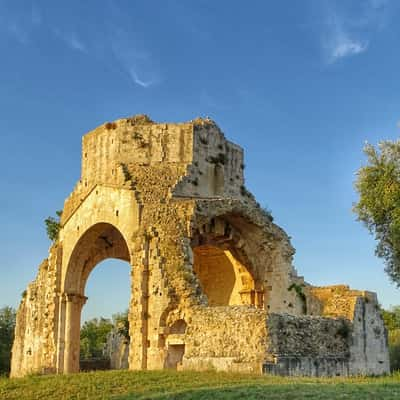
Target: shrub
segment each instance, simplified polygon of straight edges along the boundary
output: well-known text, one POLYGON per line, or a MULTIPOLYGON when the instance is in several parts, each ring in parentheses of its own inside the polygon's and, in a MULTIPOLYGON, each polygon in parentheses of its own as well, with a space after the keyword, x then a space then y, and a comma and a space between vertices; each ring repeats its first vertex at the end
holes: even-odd
POLYGON ((389 352, 391 369, 392 371, 396 371, 400 370, 400 329, 393 329, 395 330, 390 330, 388 334, 389 344, 389 352))
POLYGON ((58 239, 59 232, 61 227, 60 223, 60 219, 62 214, 62 210, 58 210, 60 211, 56 211, 57 218, 52 217, 48 217, 45 221, 46 228, 47 234, 50 240, 54 242, 58 239))
POLYGON ((15 322, 16 318, 16 313, 14 309, 10 307, 4 307, 0 309, 0 375, 4 374, 8 374, 10 370, 11 356, 11 350, 14 337, 15 322))

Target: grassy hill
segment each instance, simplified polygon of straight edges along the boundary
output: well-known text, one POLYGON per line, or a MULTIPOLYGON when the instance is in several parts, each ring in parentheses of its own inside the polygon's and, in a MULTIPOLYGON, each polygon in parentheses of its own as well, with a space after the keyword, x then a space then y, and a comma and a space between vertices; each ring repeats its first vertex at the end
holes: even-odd
POLYGON ((141 372, 119 371, 107 371, 76 374, 65 376, 34 376, 26 378, 16 379, 0 378, 0 400, 7 400, 11 399, 22 400, 102 399, 210 399, 214 400, 223 399, 336 399, 380 399, 400 399, 400 374, 379 378, 336 378, 332 379, 300 378, 289 378, 208 372, 201 373, 193 372, 178 372, 157 371, 141 372))

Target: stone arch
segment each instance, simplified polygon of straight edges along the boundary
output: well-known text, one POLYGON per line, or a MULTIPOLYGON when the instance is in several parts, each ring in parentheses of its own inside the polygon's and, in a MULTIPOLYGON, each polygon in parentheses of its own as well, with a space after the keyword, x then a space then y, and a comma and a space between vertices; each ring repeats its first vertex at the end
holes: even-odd
POLYGON ((84 232, 75 245, 68 261, 64 283, 64 292, 69 293, 76 293, 80 295, 84 295, 84 288, 91 271, 102 261, 108 258, 114 258, 129 262, 131 262, 129 250, 126 240, 120 230, 110 223, 101 222, 93 225, 84 232))
POLYGON ((79 371, 80 329, 81 310, 87 299, 85 296, 85 286, 91 271, 102 261, 109 258, 114 258, 129 262, 131 265, 130 253, 127 242, 118 228, 110 223, 101 222, 93 225, 85 231, 75 244, 68 261, 63 283, 63 294, 60 306, 59 321, 58 369, 66 373, 79 371))
POLYGON ((193 269, 199 280, 204 293, 207 297, 209 306, 216 306, 254 304, 255 300, 250 292, 254 292, 255 287, 253 278, 245 266, 234 255, 233 249, 206 245, 198 246, 193 249, 194 257, 193 269))
POLYGON ((186 321, 184 319, 180 319, 176 321, 169 327, 169 334, 184 334, 186 333, 187 325, 186 321))
POLYGON ((209 306, 249 305, 264 308, 264 294, 263 277, 258 270, 253 258, 248 256, 247 248, 248 240, 237 226, 230 221, 228 216, 220 216, 213 218, 197 227, 192 236, 191 245, 193 256, 193 271, 199 279, 203 292, 208 299, 209 306))

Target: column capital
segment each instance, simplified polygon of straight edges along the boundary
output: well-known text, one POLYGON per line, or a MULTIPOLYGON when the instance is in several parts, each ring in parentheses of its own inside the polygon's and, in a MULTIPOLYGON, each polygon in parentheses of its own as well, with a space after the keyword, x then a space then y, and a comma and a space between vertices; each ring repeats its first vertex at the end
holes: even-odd
POLYGON ((67 302, 72 302, 72 303, 84 305, 86 302, 88 298, 85 296, 75 293, 62 293, 63 299, 67 302))

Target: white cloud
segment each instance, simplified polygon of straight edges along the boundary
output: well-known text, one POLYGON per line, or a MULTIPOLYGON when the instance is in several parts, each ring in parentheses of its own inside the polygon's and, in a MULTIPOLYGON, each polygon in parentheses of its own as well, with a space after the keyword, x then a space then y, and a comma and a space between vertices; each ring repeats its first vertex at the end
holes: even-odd
POLYGON ((347 57, 359 55, 365 52, 369 49, 372 35, 384 28, 389 22, 391 16, 394 12, 393 6, 390 0, 369 0, 356 7, 349 7, 349 3, 341 3, 342 8, 340 8, 334 2, 326 3, 322 10, 323 16, 322 21, 321 40, 325 61, 330 64, 347 57))
POLYGON ((37 6, 32 6, 30 14, 28 9, 23 12, 19 11, 17 7, 12 7, 13 3, 9 2, 0 2, 0 33, 4 34, 21 44, 26 45, 31 42, 36 29, 41 25, 42 21, 41 12, 37 6))
POLYGON ((331 42, 328 46, 328 62, 332 63, 342 58, 363 53, 368 49, 368 42, 359 40, 345 35, 346 34, 341 34, 331 38, 331 42))
POLYGON ((87 52, 87 48, 83 41, 78 37, 77 33, 73 32, 63 32, 58 29, 53 30, 56 36, 60 39, 69 47, 74 50, 79 51, 85 53, 87 52))
POLYGON ((33 1, 31 7, 14 6, 14 0, 0 1, 0 33, 24 45, 34 42, 39 36, 34 35, 40 30, 49 32, 71 50, 81 53, 105 65, 115 73, 117 73, 125 79, 145 89, 155 85, 160 82, 159 66, 156 59, 143 44, 137 32, 132 28, 131 19, 126 17, 125 11, 117 7, 113 2, 109 2, 110 7, 104 20, 96 22, 95 26, 88 23, 83 24, 81 19, 60 21, 55 18, 50 18, 51 11, 39 8, 37 3, 33 1), (99 25, 103 29, 98 29, 99 25))
POLYGON ((362 43, 358 41, 346 38, 338 43, 337 44, 332 53, 333 59, 359 54, 367 50, 368 44, 367 42, 362 43))
POLYGON ((155 82, 151 80, 147 81, 141 80, 138 76, 134 68, 131 68, 129 72, 130 72, 130 75, 134 83, 144 88, 146 88, 154 84, 155 82))
POLYGON ((87 51, 85 44, 79 39, 75 33, 73 33, 65 37, 65 40, 68 45, 73 49, 78 51, 85 52, 87 51))
POLYGON ((13 22, 8 22, 6 26, 6 31, 13 37, 21 44, 26 45, 29 41, 29 36, 27 32, 22 27, 22 26, 15 21, 11 21, 13 22))
POLYGON ((114 60, 117 64, 117 67, 124 75, 129 77, 133 83, 143 88, 148 88, 156 84, 160 81, 155 62, 150 53, 143 48, 135 39, 133 34, 121 28, 117 28, 113 26, 110 31, 110 44, 112 52, 114 56, 114 60))

